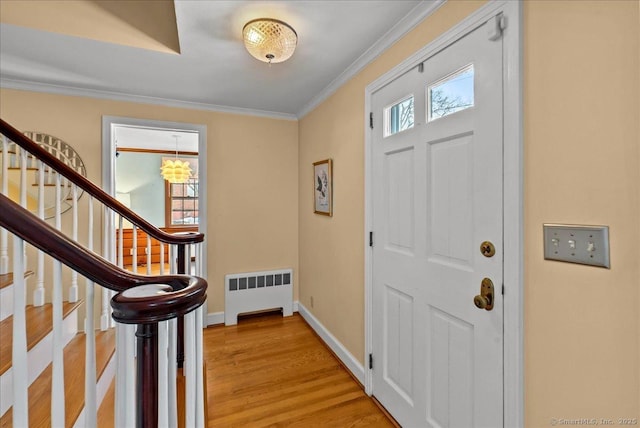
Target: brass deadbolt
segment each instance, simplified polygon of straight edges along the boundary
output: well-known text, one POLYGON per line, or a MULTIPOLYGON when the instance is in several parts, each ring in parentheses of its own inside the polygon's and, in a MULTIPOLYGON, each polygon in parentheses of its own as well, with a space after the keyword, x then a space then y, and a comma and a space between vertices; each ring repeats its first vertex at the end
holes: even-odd
POLYGON ((488 278, 484 278, 481 283, 481 294, 474 297, 474 303, 476 307, 490 311, 493 309, 494 299, 494 286, 492 281, 488 278))
POLYGON ((493 257, 495 254, 495 246, 489 241, 483 241, 480 246, 480 250, 483 255, 488 258, 493 257))

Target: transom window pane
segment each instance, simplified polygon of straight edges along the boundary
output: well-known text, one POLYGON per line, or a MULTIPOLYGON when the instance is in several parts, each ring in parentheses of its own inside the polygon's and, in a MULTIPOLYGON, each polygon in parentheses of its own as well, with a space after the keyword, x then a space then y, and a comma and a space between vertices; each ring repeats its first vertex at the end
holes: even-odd
POLYGON ((428 121, 436 119, 473 107, 474 103, 474 70, 473 63, 441 79, 428 87, 428 121))
POLYGON ((385 109, 385 137, 414 127, 414 97, 411 96, 385 109))

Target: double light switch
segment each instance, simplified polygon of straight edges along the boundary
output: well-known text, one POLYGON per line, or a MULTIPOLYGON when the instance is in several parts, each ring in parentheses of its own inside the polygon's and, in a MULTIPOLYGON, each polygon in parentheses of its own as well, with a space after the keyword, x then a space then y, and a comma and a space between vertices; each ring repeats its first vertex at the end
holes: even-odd
POLYGON ((610 268, 608 226, 584 226, 578 225, 544 224, 544 257, 545 259, 605 267, 610 268))

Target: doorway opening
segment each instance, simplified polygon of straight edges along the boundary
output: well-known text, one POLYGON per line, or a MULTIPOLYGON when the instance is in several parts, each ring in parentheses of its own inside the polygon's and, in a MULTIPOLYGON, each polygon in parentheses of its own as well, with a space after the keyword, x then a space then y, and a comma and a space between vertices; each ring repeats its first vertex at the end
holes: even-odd
MULTIPOLYGON (((117 117, 103 117, 103 189, 155 226, 170 233, 194 231, 206 234, 207 220, 206 199, 206 126, 184 123, 155 121, 117 117), (185 183, 169 183, 160 175, 163 162, 176 160, 190 163, 191 175, 185 183)), ((132 260, 132 252, 126 248, 125 242, 133 241, 131 225, 123 221, 123 268, 136 272, 155 274, 163 270, 158 264, 161 259, 168 262, 168 255, 153 254, 160 251, 160 246, 152 247, 150 259, 141 252, 139 260, 132 260), (149 262, 143 269, 138 269, 149 262)), ((115 223, 115 219, 107 219, 108 241, 112 259, 116 260, 117 239, 121 234, 115 231, 121 226, 115 223)), ((202 250, 202 258, 206 260, 206 244, 202 250)), ((202 263, 203 275, 206 275, 206 263, 202 263)))

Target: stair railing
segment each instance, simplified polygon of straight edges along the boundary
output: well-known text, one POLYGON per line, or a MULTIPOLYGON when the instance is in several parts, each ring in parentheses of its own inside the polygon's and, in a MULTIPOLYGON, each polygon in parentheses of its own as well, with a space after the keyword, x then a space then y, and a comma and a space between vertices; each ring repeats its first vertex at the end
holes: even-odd
MULTIPOLYGON (((137 350, 136 411, 123 420, 124 425, 142 427, 177 426, 169 417, 168 385, 164 383, 161 387, 163 391, 159 393, 159 378, 169 376, 168 372, 158 373, 158 366, 169 367, 169 350, 167 336, 159 333, 168 326, 166 322, 186 315, 186 322, 194 325, 187 330, 194 333, 194 340, 189 340, 186 346, 187 366, 193 371, 202 366, 202 330, 197 323, 202 317, 199 311, 206 299, 207 282, 200 277, 183 275, 149 276, 137 275, 121 269, 86 249, 5 196, 0 194, 0 226, 14 235, 14 246, 19 250, 25 241, 58 260, 85 277, 104 287, 117 292, 110 303, 114 309, 113 318, 120 323, 136 325, 137 350)), ((204 426, 204 410, 190 412, 188 405, 186 426, 204 426)), ((187 376, 186 391, 196 391, 199 384, 195 375, 191 378, 187 376)), ((28 426, 28 415, 23 414, 14 421, 14 426, 28 426)), ((14 409, 14 418, 25 411, 14 409)))
MULTIPOLYGON (((36 211, 42 221, 45 217, 43 208, 44 192, 55 190, 54 224, 57 230, 90 251, 95 252, 95 237, 102 240, 101 251, 94 253, 124 269, 124 223, 130 221, 132 230, 132 271, 137 274, 139 262, 146 263, 146 274, 150 276, 152 263, 158 262, 160 275, 189 273, 200 276, 204 273, 203 246, 204 235, 196 232, 171 234, 152 225, 59 159, 60 151, 51 150, 33 141, 0 118, 1 147, 1 193, 19 201, 20 206, 36 211), (62 216, 60 200, 62 194, 70 194, 71 216, 62 216), (159 260, 153 259, 151 247, 160 245, 159 260), (29 183, 29 176, 37 175, 34 183, 29 183), (12 173, 20 178, 8 181, 12 173), (47 188, 45 181, 55 183, 47 188)), ((64 419, 64 384, 63 349, 65 344, 62 310, 65 278, 69 278, 68 301, 78 300, 77 274, 75 270, 66 268, 60 259, 50 258, 50 266, 44 263, 46 251, 34 245, 37 249, 14 242, 13 247, 9 247, 7 230, 3 228, 0 232, 0 274, 8 273, 11 258, 17 287, 27 287, 17 270, 35 270, 39 279, 32 298, 34 306, 42 305, 47 299, 43 278, 48 278, 53 314, 52 396, 58 401, 52 404, 52 424, 58 426, 64 419), (31 259, 37 259, 37 268, 31 268, 31 259)), ((110 286, 95 290, 94 284, 99 282, 85 275, 86 342, 85 398, 84 417, 86 426, 95 426, 99 400, 96 389, 94 306, 100 307, 99 326, 102 331, 113 326, 110 314, 109 302, 115 293, 110 286)), ((135 369, 134 329, 125 322, 117 324, 116 426, 130 426, 136 409, 131 387, 135 369)), ((182 331, 175 319, 160 327, 160 332, 166 330, 170 356, 181 365, 183 350, 196 342, 203 323, 201 313, 199 318, 180 320, 180 326, 187 325, 184 338, 178 336, 182 331)), ((25 331, 23 325, 14 322, 15 360, 26 361, 25 331)), ((22 390, 13 399, 15 405, 28 389, 27 378, 16 374, 23 370, 14 368, 14 388, 22 390)), ((201 370, 194 370, 201 365, 186 365, 184 373, 202 384, 201 370)), ((174 390, 176 368, 174 364, 168 364, 168 390, 174 390)), ((191 402, 199 409, 204 406, 203 399, 194 388, 191 402)), ((24 304, 28 302, 24 298, 14 301, 14 311, 24 313, 24 304)), ((175 401, 176 397, 169 392, 168 401, 175 401)))

